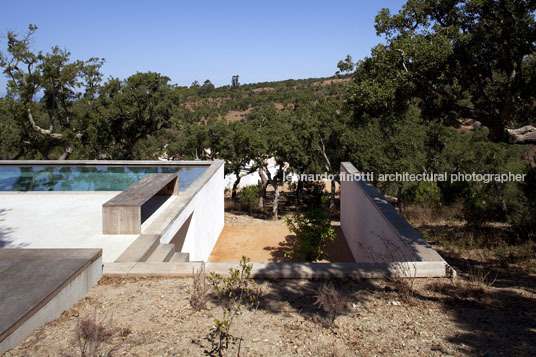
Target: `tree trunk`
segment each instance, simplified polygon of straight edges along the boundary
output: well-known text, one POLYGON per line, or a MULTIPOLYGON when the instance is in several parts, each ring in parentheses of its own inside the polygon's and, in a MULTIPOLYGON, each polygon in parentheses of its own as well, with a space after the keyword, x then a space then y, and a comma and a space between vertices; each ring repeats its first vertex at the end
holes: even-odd
POLYGON ((399 186, 397 193, 397 202, 400 214, 403 215, 404 209, 404 205, 402 195, 403 197, 403 187, 401 186, 399 186))
POLYGON ((58 160, 67 160, 73 151, 74 150, 73 147, 66 147, 64 153, 60 156, 58 160))
POLYGON ((274 188, 274 195, 272 211, 272 216, 276 221, 278 218, 278 208, 280 193, 279 188, 276 181, 275 180, 271 183, 274 188))
POLYGON ((528 125, 521 128, 515 129, 506 129, 506 135, 507 133, 509 143, 516 144, 536 143, 536 127, 528 125))
POLYGON ((268 184, 268 180, 265 173, 264 172, 264 167, 260 166, 258 170, 261 181, 261 189, 259 203, 259 209, 264 210, 265 203, 266 197, 266 193, 268 184))
POLYGON ((508 212, 506 202, 505 202, 502 190, 502 185, 498 183, 496 183, 495 186, 498 196, 499 202, 501 206, 501 210, 504 215, 506 216, 508 212))
POLYGON ((301 203, 301 201, 303 193, 303 181, 300 179, 298 179, 296 191, 296 197, 297 205, 298 207, 301 203))
POLYGON ((336 191, 336 181, 334 178, 331 182, 331 190, 329 206, 330 211, 332 214, 336 213, 336 205, 335 201, 336 191))
POLYGON ((237 171, 239 172, 234 172, 237 178, 236 179, 233 185, 232 190, 232 199, 234 200, 236 198, 237 188, 240 182, 242 177, 238 174, 240 174, 240 170, 237 171))

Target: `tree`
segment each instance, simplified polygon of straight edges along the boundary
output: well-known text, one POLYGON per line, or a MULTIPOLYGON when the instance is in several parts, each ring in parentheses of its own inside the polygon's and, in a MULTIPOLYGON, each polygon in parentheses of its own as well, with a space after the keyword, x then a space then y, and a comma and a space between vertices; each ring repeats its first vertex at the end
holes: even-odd
POLYGON ((22 134, 20 125, 10 112, 10 108, 13 102, 10 98, 0 98, 0 159, 5 160, 16 159, 22 155, 22 149, 24 148, 24 144, 22 141, 22 134))
POLYGON ((520 0, 408 0, 400 11, 393 15, 386 9, 381 10, 376 19, 377 34, 385 37, 386 43, 373 47, 372 56, 357 64, 351 98, 358 116, 366 108, 368 112, 380 110, 385 106, 397 105, 401 110, 409 105, 409 98, 419 98, 418 104, 424 118, 431 120, 441 119, 445 122, 457 124, 461 119, 474 119, 489 128, 489 137, 494 141, 508 141, 512 143, 536 142, 536 130, 533 126, 536 112, 536 23, 534 17, 536 2, 520 0), (518 130, 511 130, 512 126, 525 126, 518 130))
POLYGON ((204 95, 208 94, 214 90, 215 88, 215 87, 208 78, 207 80, 205 80, 203 84, 200 88, 199 91, 199 95, 204 95))
POLYGON ((13 32, 8 32, 7 53, 0 53, 0 65, 8 79, 7 96, 11 100, 10 113, 19 127, 23 136, 22 143, 28 147, 23 149, 37 152, 44 158, 53 157, 66 160, 85 139, 89 125, 86 114, 91 107, 102 76, 100 68, 105 60, 91 57, 88 61, 71 61, 69 52, 54 46, 49 53, 35 52, 30 48, 31 39, 38 27, 30 25, 26 35, 21 38, 13 32))
POLYGON ((222 148, 221 157, 226 160, 225 169, 225 173, 228 174, 232 173, 237 177, 232 187, 232 199, 236 198, 237 189, 242 177, 241 174, 242 170, 251 160, 251 150, 250 131, 249 133, 250 126, 243 121, 236 121, 229 124, 229 130, 228 134, 229 136, 228 145, 222 148))
MULTIPOLYGON (((380 118, 370 118, 362 122, 360 126, 349 132, 341 140, 352 149, 348 151, 349 159, 354 163, 364 172, 373 172, 377 174, 413 173, 422 173, 426 167, 427 157, 426 153, 427 137, 426 127, 423 123, 418 108, 410 106, 407 111, 400 116, 391 110, 386 110, 380 118)), ((399 210, 403 214, 404 204, 403 198, 406 190, 410 187, 411 183, 402 181, 377 182, 384 192, 391 192, 397 197, 399 210)), ((374 178, 378 180, 378 174, 374 178)))
POLYGON ((237 75, 233 75, 232 78, 232 83, 231 88, 236 89, 240 86, 238 79, 239 81, 239 76, 237 75))
POLYGON ((95 135, 94 141, 101 141, 105 144, 100 151, 105 152, 113 159, 134 159, 134 149, 141 140, 147 139, 149 135, 155 135, 168 126, 172 114, 171 110, 174 98, 171 85, 168 83, 170 79, 157 73, 148 72, 135 74, 122 81, 116 78, 109 79, 99 91, 98 102, 96 109, 96 115, 99 119, 97 128, 93 134, 95 135))

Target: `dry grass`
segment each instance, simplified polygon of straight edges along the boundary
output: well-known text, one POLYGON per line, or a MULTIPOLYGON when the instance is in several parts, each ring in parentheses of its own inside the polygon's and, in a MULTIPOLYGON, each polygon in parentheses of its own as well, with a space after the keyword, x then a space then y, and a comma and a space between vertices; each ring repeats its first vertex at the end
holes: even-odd
POLYGON ((112 343, 112 339, 116 336, 123 338, 127 337, 131 332, 129 327, 122 328, 116 327, 112 325, 112 316, 108 319, 105 317, 99 320, 95 309, 92 318, 81 318, 79 319, 75 329, 75 337, 79 350, 80 356, 85 357, 90 357, 111 356, 117 349, 121 347, 122 343, 112 343))
POLYGON ((434 225, 434 226, 441 225, 453 225, 458 226, 466 223, 461 218, 461 212, 462 206, 459 204, 455 204, 447 206, 431 207, 424 206, 424 205, 415 204, 413 205, 407 205, 404 210, 404 217, 415 227, 434 225))
POLYGON ((320 306, 327 315, 328 318, 322 319, 323 325, 329 327, 334 325, 336 317, 343 314, 346 309, 346 303, 341 293, 334 287, 333 282, 329 281, 328 283, 323 283, 317 291, 316 300, 313 304, 320 306))
POLYGON ((198 311, 206 309, 209 298, 209 293, 210 287, 207 282, 207 276, 204 263, 202 263, 200 267, 192 271, 192 287, 190 299, 190 304, 194 310, 198 311))
MULTIPOLYGON (((501 275, 493 285, 485 289, 489 297, 464 297, 457 284, 476 284, 486 273, 485 268, 481 275, 477 272, 473 282, 452 281, 448 279, 416 279, 414 286, 414 304, 393 304, 399 297, 399 293, 391 288, 391 283, 383 280, 339 281, 332 282, 349 307, 336 317, 334 325, 325 329, 317 317, 326 314, 314 305, 323 282, 307 280, 293 280, 259 281, 265 293, 259 310, 244 309, 241 317, 235 321, 233 328, 238 338, 243 332, 248 334, 239 339, 243 356, 369 356, 373 355, 412 356, 536 355, 536 342, 534 330, 536 294, 532 285, 524 286, 519 274, 510 280, 501 275)), ((147 278, 105 277, 88 295, 55 321, 46 324, 5 356, 55 356, 80 355, 76 342, 72 337, 80 318, 92 317, 96 307, 100 317, 113 315, 115 326, 130 326, 131 332, 127 338, 122 338, 117 330, 108 342, 102 342, 100 350, 104 355, 116 344, 122 344, 112 354, 119 356, 203 356, 213 347, 205 336, 214 326, 214 316, 220 316, 221 306, 216 300, 209 300, 206 310, 196 311, 190 304, 192 278, 185 279, 158 277, 147 278)), ((459 280, 470 279, 464 269, 459 269, 459 280)), ((483 282, 490 285, 495 277, 492 271, 483 282)), ((109 319, 98 319, 106 326, 109 319)))

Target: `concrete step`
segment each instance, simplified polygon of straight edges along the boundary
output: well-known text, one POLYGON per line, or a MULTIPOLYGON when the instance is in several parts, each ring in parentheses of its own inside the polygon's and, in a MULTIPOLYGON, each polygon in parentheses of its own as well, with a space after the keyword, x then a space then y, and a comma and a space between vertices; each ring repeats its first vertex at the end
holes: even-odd
POLYGON ((157 234, 142 234, 120 255, 116 262, 145 262, 149 257, 153 253, 160 243, 161 236, 157 234))
POLYGON ((158 245, 158 246, 154 251, 149 257, 146 262, 168 262, 171 258, 175 252, 175 248, 174 244, 165 244, 163 243, 158 245))
POLYGON ((177 263, 182 262, 189 262, 189 253, 175 252, 172 257, 169 261, 169 262, 173 262, 177 263))

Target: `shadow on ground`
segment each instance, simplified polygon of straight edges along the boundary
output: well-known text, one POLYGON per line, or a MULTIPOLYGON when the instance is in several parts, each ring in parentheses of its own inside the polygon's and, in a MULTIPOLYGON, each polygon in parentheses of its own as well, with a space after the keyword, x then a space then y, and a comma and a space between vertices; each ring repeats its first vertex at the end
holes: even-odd
POLYGON ((9 246, 12 247, 13 240, 12 237, 11 237, 14 231, 12 228, 5 225, 5 219, 4 217, 9 210, 10 209, 0 209, 0 248, 4 248, 9 246))
MULTIPOLYGON (((536 356, 536 275, 521 260, 513 259, 511 265, 499 255, 500 251, 497 247, 505 243, 515 245, 511 232, 506 227, 483 227, 478 230, 461 225, 447 225, 424 225, 418 228, 438 252, 458 273, 458 280, 447 284, 431 283, 429 289, 441 293, 437 299, 456 322, 460 329, 450 337, 449 341, 458 344, 466 353, 493 356, 503 355, 536 356)), ((430 297, 420 295, 419 299, 426 300, 430 297)))
MULTIPOLYGON (((348 246, 341 228, 339 224, 331 226, 334 228, 336 236, 334 241, 327 245, 325 249, 328 258, 320 262, 354 262, 352 254, 348 246)), ((295 246, 296 240, 296 236, 291 234, 286 236, 283 241, 280 241, 277 246, 269 246, 262 248, 267 251, 270 251, 271 261, 276 262, 303 262, 304 260, 297 258, 291 259, 285 256, 285 253, 291 250, 295 246)))

